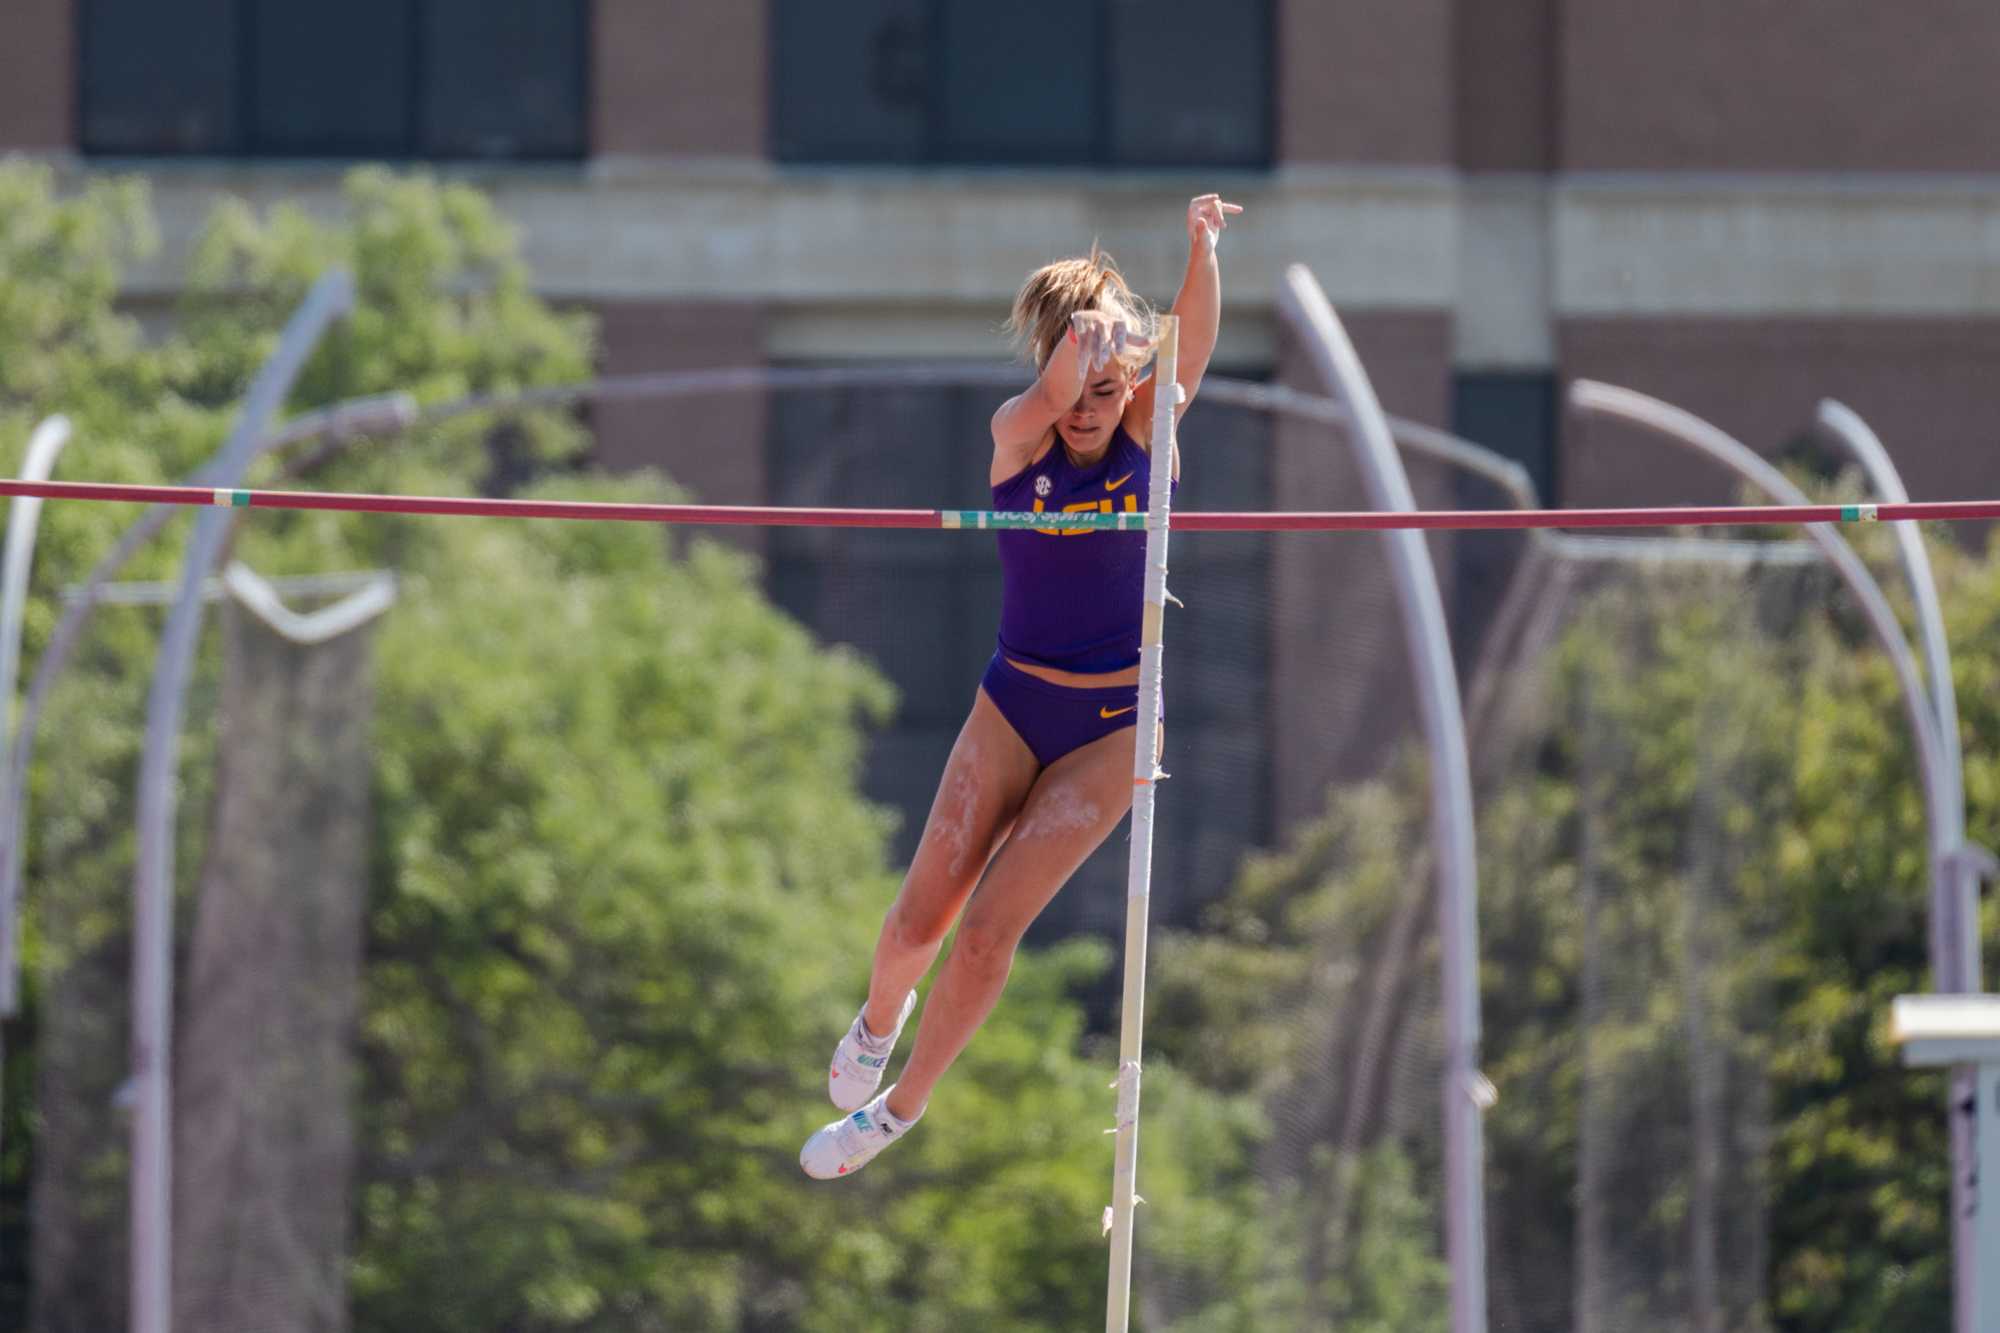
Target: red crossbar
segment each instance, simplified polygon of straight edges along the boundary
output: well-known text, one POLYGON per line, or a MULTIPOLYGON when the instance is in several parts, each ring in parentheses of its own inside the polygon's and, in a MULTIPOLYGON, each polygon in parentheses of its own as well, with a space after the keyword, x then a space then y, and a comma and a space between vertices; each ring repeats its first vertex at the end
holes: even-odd
MULTIPOLYGON (((936 528, 944 525, 945 510, 732 506, 410 496, 44 481, 0 480, 0 496, 191 506, 337 511, 402 514, 647 522, 664 524, 886 528, 936 528)), ((1752 506, 1389 512, 1176 512, 1170 520, 1175 531, 1292 531, 1439 530, 1793 525, 1819 522, 2000 520, 2000 500, 1854 505, 1752 506)))

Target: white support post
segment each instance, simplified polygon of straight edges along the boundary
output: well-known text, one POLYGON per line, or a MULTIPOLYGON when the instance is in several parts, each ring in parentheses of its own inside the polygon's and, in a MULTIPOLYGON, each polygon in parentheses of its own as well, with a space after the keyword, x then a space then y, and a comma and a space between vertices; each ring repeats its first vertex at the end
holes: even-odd
POLYGON ((1108 1333, 1126 1333, 1129 1325, 1142 1046, 1152 843, 1158 766, 1164 615, 1175 415, 1182 396, 1177 377, 1178 318, 1171 315, 1160 318, 1157 341, 1145 560, 1146 570, 1141 643, 1119 1059, 1117 1088, 1113 1198, 1107 1216, 1111 1242, 1105 1327, 1108 1333))
POLYGON ((1971 1229, 1969 1262, 1959 1264, 1959 1271, 1970 1271, 1975 1279, 1957 1292, 1956 1326, 1978 1333, 2000 1333, 2000 1282, 1981 1280, 2000 1272, 2000 1151, 2000 994, 1921 994, 1896 997, 1891 1011, 1891 1040, 1901 1047, 1906 1066, 1974 1070, 1974 1144, 1978 1186, 1962 1202, 1955 1194, 1952 1205, 1971 1209, 1971 1229))

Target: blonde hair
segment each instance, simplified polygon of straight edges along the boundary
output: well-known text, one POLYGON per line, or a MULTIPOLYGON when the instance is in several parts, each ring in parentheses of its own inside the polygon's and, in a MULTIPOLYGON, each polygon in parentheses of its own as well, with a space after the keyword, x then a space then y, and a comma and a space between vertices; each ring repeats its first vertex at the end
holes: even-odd
MULTIPOLYGON (((1029 354, 1038 372, 1042 369, 1069 328, 1072 315, 1082 311, 1096 310, 1124 320, 1132 329, 1151 339, 1155 334, 1156 315, 1151 306, 1130 288, 1111 256, 1094 243, 1090 255, 1052 262, 1031 273, 1017 294, 1007 326, 1010 336, 1029 354)), ((1128 352, 1118 359, 1130 373, 1145 362, 1147 352, 1128 352)))

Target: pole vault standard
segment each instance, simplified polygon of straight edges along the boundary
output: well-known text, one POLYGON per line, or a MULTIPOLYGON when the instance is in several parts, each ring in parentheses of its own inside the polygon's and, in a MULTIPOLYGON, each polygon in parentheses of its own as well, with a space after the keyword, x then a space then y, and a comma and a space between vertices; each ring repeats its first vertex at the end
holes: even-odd
MULTIPOLYGON (((644 522, 657 524, 987 530, 1022 528, 1147 530, 1147 513, 1027 513, 1010 511, 724 506, 410 496, 0 479, 0 495, 60 500, 416 515, 644 522)), ((1476 511, 1225 511, 1180 513, 1172 519, 1180 531, 1342 531, 1763 526, 1884 521, 1992 521, 2000 518, 2000 499, 1963 501, 1814 505, 1543 509, 1476 511)))

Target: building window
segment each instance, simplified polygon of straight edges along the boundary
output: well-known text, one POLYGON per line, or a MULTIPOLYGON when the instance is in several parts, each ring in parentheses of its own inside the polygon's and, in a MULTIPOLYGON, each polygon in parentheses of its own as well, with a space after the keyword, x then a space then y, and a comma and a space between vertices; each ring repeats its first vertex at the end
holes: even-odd
MULTIPOLYGON (((1453 379, 1452 424, 1454 432, 1523 466, 1543 506, 1560 503, 1557 435, 1560 411, 1556 377, 1548 371, 1459 371, 1453 379)), ((1453 535, 1453 641, 1462 672, 1469 672, 1527 547, 1515 532, 1469 531, 1453 535)), ((1498 508, 1509 502, 1491 484, 1468 473, 1457 473, 1458 507, 1468 509, 1498 508)))
POLYGON ((818 0, 774 0, 772 66, 774 155, 784 162, 1039 165, 1265 167, 1272 161, 1272 4, 1267 0, 1218 5, 1206 0, 1025 0, 996 5, 970 0, 857 0, 833 6, 818 0))
POLYGON ((574 159, 586 153, 586 63, 588 7, 584 0, 347 0, 339 6, 297 4, 294 0, 184 0, 169 6, 150 0, 82 0, 80 54, 81 138, 87 153, 140 155, 517 159, 574 159))
POLYGON ((1487 447, 1525 467, 1544 505, 1557 503, 1558 471, 1556 445, 1558 402, 1554 375, 1544 371, 1462 371, 1453 376, 1452 429, 1462 437, 1487 447))

